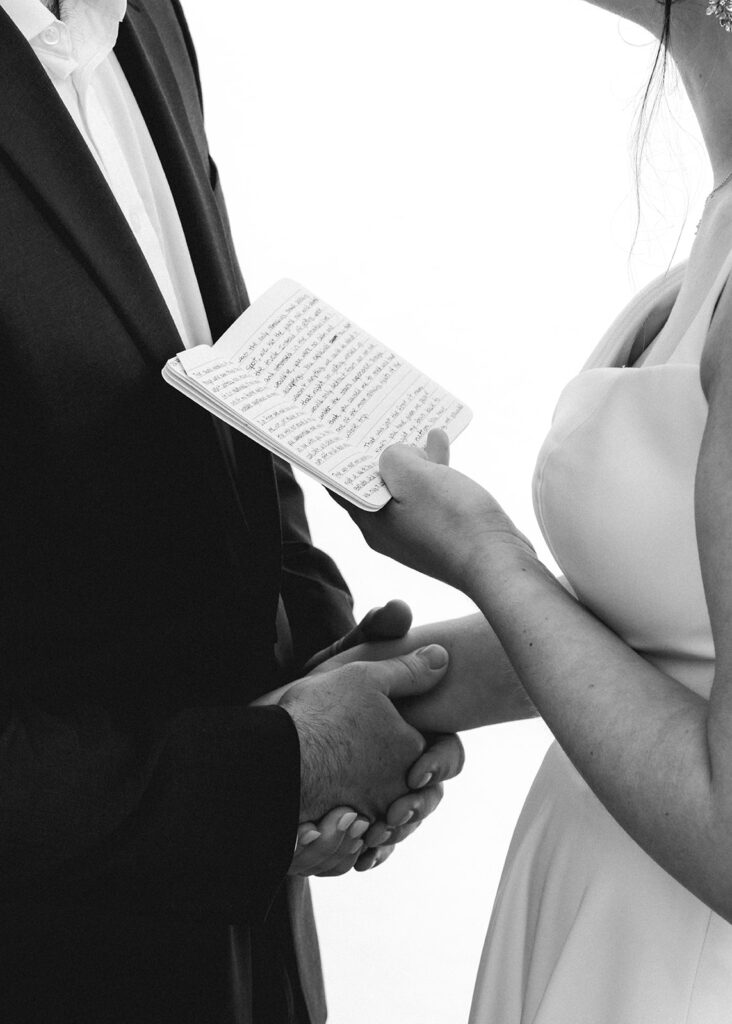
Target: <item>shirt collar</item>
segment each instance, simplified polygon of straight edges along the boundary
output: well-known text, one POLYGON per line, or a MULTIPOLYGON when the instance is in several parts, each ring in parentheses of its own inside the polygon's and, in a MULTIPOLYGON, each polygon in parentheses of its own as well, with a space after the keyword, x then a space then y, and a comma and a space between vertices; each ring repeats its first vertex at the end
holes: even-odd
POLYGON ((29 41, 38 35, 56 20, 50 10, 45 7, 39 0, 0 0, 0 8, 4 9, 24 37, 29 41))
POLYGON ((60 23, 40 0, 0 0, 0 8, 4 9, 33 48, 47 72, 54 78, 63 80, 76 73, 82 76, 79 84, 82 88, 100 62, 112 49, 116 41, 118 24, 125 16, 128 0, 66 0, 63 5, 64 21, 60 23))
MULTIPOLYGON (((28 41, 33 39, 56 20, 50 10, 39 0, 0 0, 0 8, 4 9, 16 26, 28 41)), ((94 4, 100 14, 106 14, 109 18, 121 23, 126 13, 127 0, 94 0, 94 4)))

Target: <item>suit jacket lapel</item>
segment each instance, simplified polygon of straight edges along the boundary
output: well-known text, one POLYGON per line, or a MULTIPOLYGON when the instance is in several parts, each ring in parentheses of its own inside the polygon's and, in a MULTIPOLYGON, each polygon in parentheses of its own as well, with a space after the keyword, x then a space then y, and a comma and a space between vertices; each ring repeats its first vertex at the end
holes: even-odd
MULTIPOLYGON (((131 336, 146 358, 158 366, 180 349, 180 339, 153 276, 108 185, 42 66, 8 15, 0 7, 0 158, 5 157, 37 196, 38 203, 85 264, 130 331, 131 336)), ((172 190, 193 260, 213 336, 217 338, 249 304, 224 221, 211 186, 202 122, 198 134, 185 114, 180 89, 165 45, 148 12, 130 5, 115 50, 149 128, 172 190)))
POLYGON ((195 80, 192 72, 187 84, 177 77, 169 56, 178 50, 187 59, 182 38, 162 19, 156 22, 147 7, 139 7, 132 1, 128 5, 126 18, 121 26, 115 52, 126 75, 152 137, 172 191, 191 254, 213 337, 217 339, 249 303, 230 243, 228 232, 211 185, 209 160, 195 80), (188 95, 182 94, 188 84, 188 95))
MULTIPOLYGON (((127 15, 121 27, 115 51, 151 134, 172 192, 196 272, 213 338, 217 339, 249 304, 231 242, 223 207, 219 207, 210 179, 210 165, 196 80, 179 22, 171 14, 173 5, 128 0, 127 15), (173 66, 170 56, 179 58, 173 66)), ((260 563, 261 579, 271 579, 275 598, 278 591, 281 554, 278 503, 272 461, 267 451, 215 419, 214 425, 228 465, 233 471, 231 493, 240 514, 259 541, 248 550, 249 563, 260 563)))
MULTIPOLYGON (((188 76, 180 68, 188 69, 189 57, 178 21, 164 16, 173 6, 128 1, 127 14, 121 26, 115 51, 150 131, 173 195, 193 262, 214 341, 221 335, 249 304, 231 242, 223 207, 219 207, 211 184, 209 158, 196 80, 192 67, 188 76), (180 59, 174 68, 170 56, 178 54, 180 59)), ((278 583, 280 562, 279 512, 272 463, 269 452, 215 420, 221 445, 228 454, 239 486, 232 479, 232 493, 255 535, 269 539, 255 551, 250 551, 250 559, 270 559, 261 576, 278 583)))
POLYGON ((3 111, 0 120, 0 159, 5 159, 35 194, 37 203, 86 267, 116 311, 145 359, 159 366, 180 348, 179 336, 160 291, 128 225, 101 172, 42 66, 8 15, 0 7, 0 102, 3 111))
MULTIPOLYGON (((0 7, 0 156, 33 194, 40 212, 50 220, 110 302, 146 362, 157 370, 181 348, 181 340, 155 279, 104 177, 42 66, 8 15, 0 7)), ((129 6, 127 18, 121 27, 117 53, 150 129, 174 195, 193 259, 214 338, 222 333, 247 305, 246 295, 194 132, 175 104, 182 102, 172 67, 156 29, 146 14, 129 6)), ((277 507, 271 461, 264 450, 237 435, 235 442, 239 472, 254 482, 246 514, 253 516, 260 533, 273 539, 266 547, 272 560, 279 558, 277 507)), ((229 431, 217 422, 216 431, 221 447, 230 446, 229 431)), ((239 507, 239 498, 232 483, 225 489, 239 507)), ((241 523, 242 508, 237 507, 236 518, 241 523)))

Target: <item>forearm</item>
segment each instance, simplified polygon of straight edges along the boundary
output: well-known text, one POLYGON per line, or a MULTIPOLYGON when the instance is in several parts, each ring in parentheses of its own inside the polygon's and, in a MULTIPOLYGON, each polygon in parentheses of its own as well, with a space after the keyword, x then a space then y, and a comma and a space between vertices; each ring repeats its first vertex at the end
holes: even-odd
POLYGON ((537 712, 520 682, 516 672, 496 634, 482 614, 418 626, 409 632, 409 642, 419 646, 436 642, 447 649, 450 659, 445 679, 434 690, 419 699, 400 703, 400 710, 408 721, 422 732, 459 732, 478 727, 535 717, 537 712))
POLYGON ((650 855, 687 887, 729 920, 732 916, 732 879, 728 868, 730 835, 729 798, 715 785, 710 768, 713 755, 708 736, 708 703, 646 661, 572 598, 540 563, 526 554, 511 552, 488 559, 467 590, 492 624, 531 699, 579 771, 613 816, 650 855))
MULTIPOLYGON (((408 722, 423 733, 451 733, 487 725, 535 717, 536 711, 521 684, 495 633, 482 614, 413 627, 403 638, 384 641, 373 641, 350 648, 319 666, 316 672, 321 673, 353 661, 380 661, 402 655, 428 644, 439 644, 449 652, 449 665, 443 680, 432 690, 419 698, 399 702, 400 711, 408 722)), ((255 701, 255 705, 277 703, 288 690, 289 684, 255 701)))

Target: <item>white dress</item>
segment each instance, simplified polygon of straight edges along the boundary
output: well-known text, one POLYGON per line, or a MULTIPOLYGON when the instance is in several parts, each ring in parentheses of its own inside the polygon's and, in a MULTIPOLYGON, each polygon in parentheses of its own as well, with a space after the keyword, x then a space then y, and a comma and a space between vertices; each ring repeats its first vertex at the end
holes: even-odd
MULTIPOLYGON (((683 266, 643 291, 614 323, 583 370, 561 394, 549 435, 539 455, 534 483, 536 515, 555 558, 581 601, 646 658, 699 694, 707 696, 712 682, 714 650, 701 576, 694 521, 694 480, 708 408, 699 381, 699 362, 715 303, 732 268, 731 254, 695 319, 678 343, 663 334, 637 367, 623 367, 634 336, 651 309, 680 288, 683 266)), ((520 816, 501 879, 479 971, 470 1019, 471 1024, 732 1024, 732 927, 676 882, 646 854, 609 815, 556 744, 550 748, 520 816)))

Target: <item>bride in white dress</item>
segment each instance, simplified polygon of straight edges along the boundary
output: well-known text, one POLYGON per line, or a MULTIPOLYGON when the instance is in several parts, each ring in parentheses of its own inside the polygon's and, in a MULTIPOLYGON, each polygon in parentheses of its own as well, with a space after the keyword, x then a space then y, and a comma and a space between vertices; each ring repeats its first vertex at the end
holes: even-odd
POLYGON ((442 641, 452 654, 449 681, 405 710, 412 723, 425 730, 455 730, 540 712, 556 737, 525 804, 509 853, 487 938, 471 1015, 472 1024, 728 1024, 732 1019, 732 597, 732 287, 726 287, 732 268, 732 38, 726 0, 707 6, 707 0, 602 0, 598 5, 648 27, 668 46, 686 85, 707 145, 717 186, 708 200, 688 263, 647 288, 613 324, 580 375, 565 388, 536 468, 535 501, 539 522, 568 583, 555 580, 491 494, 447 466, 444 438, 432 434, 425 453, 398 447, 385 452, 381 468, 395 499, 380 514, 354 514, 371 546, 467 592, 484 615, 443 625, 442 641))

